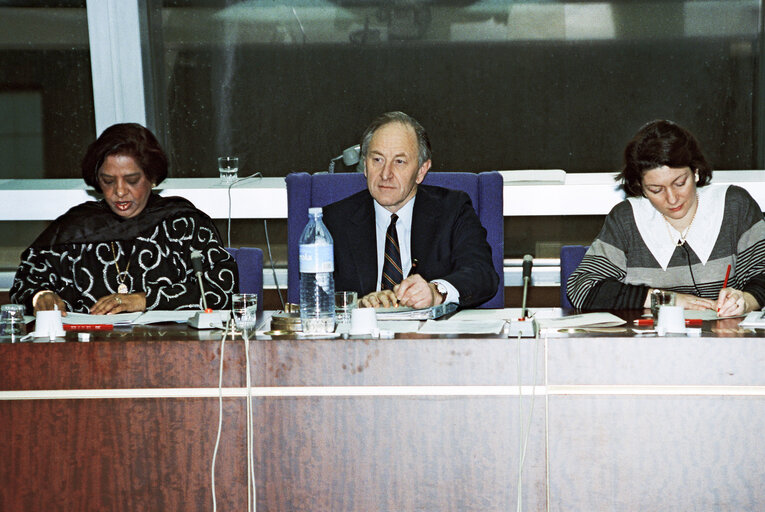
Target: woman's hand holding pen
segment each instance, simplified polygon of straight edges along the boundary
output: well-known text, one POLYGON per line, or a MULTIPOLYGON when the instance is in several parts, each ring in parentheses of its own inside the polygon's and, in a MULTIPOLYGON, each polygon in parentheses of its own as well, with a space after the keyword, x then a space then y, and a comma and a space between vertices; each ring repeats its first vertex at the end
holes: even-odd
POLYGON ((718 317, 739 316, 760 308, 756 299, 750 293, 741 291, 733 288, 722 288, 717 301, 717 313, 718 317))

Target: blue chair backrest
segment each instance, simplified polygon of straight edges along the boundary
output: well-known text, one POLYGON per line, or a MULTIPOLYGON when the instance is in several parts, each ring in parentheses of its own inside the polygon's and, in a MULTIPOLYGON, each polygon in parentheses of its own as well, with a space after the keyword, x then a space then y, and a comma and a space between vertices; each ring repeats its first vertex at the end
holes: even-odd
POLYGON ((560 302, 561 308, 574 309, 567 296, 566 289, 568 278, 580 264, 589 246, 576 245, 561 246, 560 257, 560 302))
POLYGON ((225 248, 234 258, 237 264, 239 281, 239 289, 240 293, 256 293, 258 296, 258 311, 263 311, 263 253, 261 249, 249 247, 243 247, 239 248, 225 248))
MULTIPOLYGON (((308 208, 325 206, 349 196, 366 188, 366 179, 362 173, 317 174, 299 173, 291 173, 286 178, 288 198, 288 302, 299 303, 299 239, 308 220, 308 208)), ((487 239, 492 251, 492 260, 499 277, 499 285, 496 295, 480 307, 487 308, 504 308, 504 278, 503 183, 501 174, 494 172, 473 173, 455 172, 428 173, 423 183, 453 189, 463 190, 468 194, 483 226, 487 231, 487 239)))

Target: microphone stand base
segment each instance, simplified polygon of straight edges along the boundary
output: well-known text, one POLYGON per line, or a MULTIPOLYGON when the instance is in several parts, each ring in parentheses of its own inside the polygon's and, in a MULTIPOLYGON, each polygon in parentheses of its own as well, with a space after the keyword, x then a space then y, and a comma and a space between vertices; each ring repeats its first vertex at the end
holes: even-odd
POLYGON ((532 338, 536 337, 537 331, 537 326, 535 321, 529 318, 529 319, 510 320, 507 325, 507 334, 509 338, 528 337, 532 338))
POLYGON ((223 329, 224 327, 222 322, 220 312, 214 312, 210 313, 202 312, 197 312, 186 323, 191 327, 197 329, 223 329))

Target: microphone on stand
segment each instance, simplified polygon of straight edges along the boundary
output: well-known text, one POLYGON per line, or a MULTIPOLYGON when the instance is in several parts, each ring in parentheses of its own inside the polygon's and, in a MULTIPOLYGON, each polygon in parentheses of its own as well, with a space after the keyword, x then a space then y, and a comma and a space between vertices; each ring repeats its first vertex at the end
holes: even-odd
POLYGON ((203 311, 198 312, 188 319, 187 324, 192 327, 198 329, 223 329, 223 323, 219 312, 212 312, 207 306, 203 283, 203 278, 202 253, 195 249, 191 254, 191 261, 193 269, 197 279, 201 294, 203 307, 203 311))
POLYGON ((531 272, 533 264, 533 257, 527 254, 523 258, 522 267, 523 289, 523 294, 521 312, 521 317, 516 320, 510 319, 508 329, 508 337, 536 337, 536 331, 535 320, 532 318, 527 318, 527 293, 531 278, 531 272))
POLYGON ((522 269, 523 287, 522 309, 521 312, 521 318, 527 318, 527 307, 526 309, 528 287, 530 283, 532 266, 533 264, 533 257, 528 254, 523 257, 522 269))
POLYGON ((349 166, 355 165, 359 162, 360 158, 360 145, 358 144, 347 148, 342 152, 342 154, 330 160, 330 163, 328 169, 328 173, 333 174, 335 169, 335 163, 342 158, 344 165, 349 166))
POLYGON ((204 311, 208 310, 207 306, 203 284, 202 273, 203 275, 202 258, 202 253, 198 250, 193 250, 191 254, 191 263, 197 279, 201 294, 203 306, 204 311))

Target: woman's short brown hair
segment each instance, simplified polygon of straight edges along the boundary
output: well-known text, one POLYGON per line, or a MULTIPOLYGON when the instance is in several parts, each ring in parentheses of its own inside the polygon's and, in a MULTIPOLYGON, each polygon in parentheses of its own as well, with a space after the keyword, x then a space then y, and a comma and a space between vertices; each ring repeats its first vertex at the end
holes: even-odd
POLYGON ((624 167, 616 178, 627 195, 635 197, 643 195, 642 184, 642 176, 646 171, 664 166, 675 168, 689 167, 693 172, 697 172, 699 179, 695 186, 700 187, 707 185, 711 181, 712 173, 712 168, 703 154, 695 137, 687 130, 671 121, 665 120, 655 120, 644 125, 630 141, 627 145, 624 152, 624 167))
POLYGON ((81 164, 82 175, 85 182, 101 193, 101 188, 98 182, 98 170, 109 155, 122 155, 132 157, 150 182, 155 185, 161 183, 168 175, 168 160, 157 139, 151 131, 137 123, 122 123, 109 126, 94 142, 89 145, 81 164))

